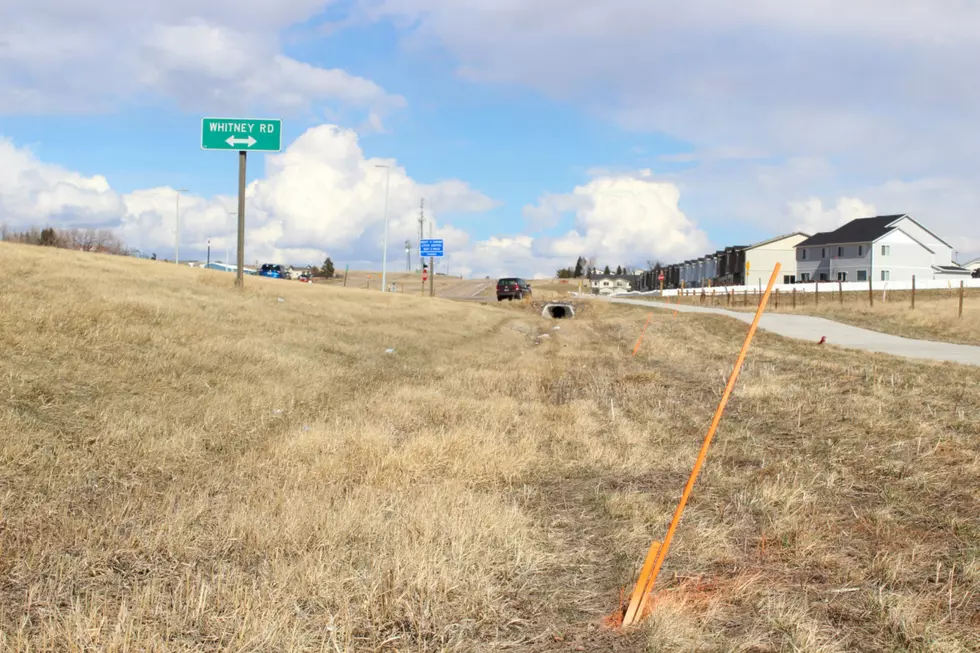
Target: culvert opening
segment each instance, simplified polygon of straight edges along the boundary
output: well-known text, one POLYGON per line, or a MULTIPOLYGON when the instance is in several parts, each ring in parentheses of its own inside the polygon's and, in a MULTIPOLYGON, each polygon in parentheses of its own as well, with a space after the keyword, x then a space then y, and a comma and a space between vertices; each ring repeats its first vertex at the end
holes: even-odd
POLYGON ((554 319, 569 319, 574 317, 574 309, 571 305, 565 304, 547 304, 544 308, 542 315, 547 318, 554 319))

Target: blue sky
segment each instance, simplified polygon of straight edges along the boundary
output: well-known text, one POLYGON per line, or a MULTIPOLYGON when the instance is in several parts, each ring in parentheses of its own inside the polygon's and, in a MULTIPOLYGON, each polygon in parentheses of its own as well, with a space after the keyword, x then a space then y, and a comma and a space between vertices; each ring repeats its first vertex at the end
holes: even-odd
POLYGON ((739 14, 709 0, 693 3, 706 10, 665 15, 650 3, 614 0, 600 7, 577 0, 531 7, 471 0, 283 0, 275 10, 256 1, 149 2, 105 18, 106 1, 51 2, 65 12, 27 6, 0 8, 0 39, 12 43, 6 63, 0 59, 0 131, 14 176, 0 182, 0 220, 15 224, 99 224, 162 251, 173 241, 172 188, 189 188, 181 240, 186 256, 199 255, 209 237, 225 228, 238 177, 234 154, 199 150, 201 115, 282 116, 286 147, 282 157, 250 156, 249 256, 295 262, 326 255, 371 267, 380 260, 383 196, 381 161, 394 160, 391 255, 415 232, 410 219, 423 195, 461 269, 474 273, 544 274, 581 253, 613 264, 689 258, 720 245, 747 243, 801 228, 812 232, 878 212, 912 212, 966 253, 980 252, 980 232, 975 222, 978 132, 968 116, 980 99, 963 93, 958 81, 978 66, 962 57, 978 52, 978 37, 957 25, 980 14, 953 7, 901 12, 874 0, 858 12, 832 0, 816 2, 807 11, 758 1, 739 14), (947 40, 944 47, 918 37, 924 25, 947 40), (924 99, 922 91, 943 92, 960 106, 924 99), (875 25, 875 11, 892 13, 888 29, 875 25), (880 47, 898 36, 906 39, 903 48, 880 47), (31 38, 43 26, 52 39, 31 38))

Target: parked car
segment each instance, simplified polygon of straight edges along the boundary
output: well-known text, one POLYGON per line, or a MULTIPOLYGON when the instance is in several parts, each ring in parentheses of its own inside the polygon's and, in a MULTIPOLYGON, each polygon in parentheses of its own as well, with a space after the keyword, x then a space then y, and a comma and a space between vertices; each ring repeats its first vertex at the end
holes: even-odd
POLYGON ((310 274, 306 273, 303 273, 298 276, 299 281, 306 283, 312 283, 312 278, 310 274))
POLYGON ((271 264, 267 263, 262 265, 259 272, 260 276, 273 278, 284 279, 288 279, 288 274, 285 266, 278 264, 271 264))
POLYGON ((532 291, 529 283, 523 279, 519 278, 502 278, 498 280, 496 287, 496 293, 498 301, 505 299, 511 300, 516 299, 520 300, 525 296, 531 295, 532 291))

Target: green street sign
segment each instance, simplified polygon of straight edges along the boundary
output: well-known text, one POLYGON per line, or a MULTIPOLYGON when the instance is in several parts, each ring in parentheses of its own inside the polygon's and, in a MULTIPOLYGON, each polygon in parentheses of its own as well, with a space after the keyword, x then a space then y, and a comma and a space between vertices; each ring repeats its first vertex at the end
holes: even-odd
POLYGON ((280 152, 282 143, 281 130, 282 120, 270 119, 202 118, 202 127, 201 146, 203 150, 224 150, 265 151, 280 152))

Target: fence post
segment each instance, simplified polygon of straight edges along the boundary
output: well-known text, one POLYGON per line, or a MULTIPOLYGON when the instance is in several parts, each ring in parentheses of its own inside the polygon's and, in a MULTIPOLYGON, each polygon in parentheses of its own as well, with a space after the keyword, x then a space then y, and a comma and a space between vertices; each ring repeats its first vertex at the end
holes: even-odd
POLYGON ((777 310, 778 312, 779 304, 779 289, 777 288, 775 292, 775 310, 777 310))
POLYGON ((838 289, 839 301, 840 305, 843 305, 842 283, 842 282, 839 278, 838 283, 838 289))
POLYGON ((748 294, 747 287, 745 287, 743 293, 743 306, 747 306, 748 304, 748 294))
POLYGON ((797 305, 797 292, 795 286, 792 291, 792 298, 793 308, 796 309, 797 305))
POLYGON ((816 281, 814 282, 815 288, 815 305, 819 305, 819 283, 820 282, 816 281))
POLYGON ((911 306, 911 310, 915 310, 915 303, 916 281, 916 277, 914 274, 912 277, 911 306))
POLYGON ((869 275, 868 278, 869 289, 868 290, 870 307, 874 307, 873 284, 873 280, 871 275, 869 275))
POLYGON ((964 291, 965 283, 962 279, 960 283, 959 296, 959 300, 958 317, 962 318, 963 313, 964 295, 964 291))

